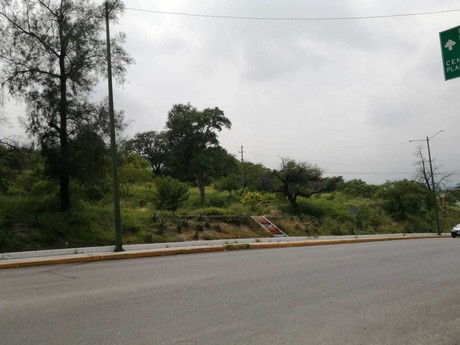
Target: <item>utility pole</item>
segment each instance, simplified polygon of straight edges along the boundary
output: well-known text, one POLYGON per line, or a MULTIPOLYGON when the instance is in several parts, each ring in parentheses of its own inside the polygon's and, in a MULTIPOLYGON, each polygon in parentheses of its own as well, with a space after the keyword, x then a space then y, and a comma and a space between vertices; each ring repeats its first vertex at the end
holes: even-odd
POLYGON ((241 146, 241 150, 239 152, 241 155, 242 174, 242 189, 244 190, 246 183, 246 178, 244 160, 244 148, 245 147, 241 146))
POLYGON ((430 140, 438 134, 444 131, 445 130, 441 130, 437 132, 437 133, 430 137, 427 136, 426 139, 422 140, 409 140, 409 142, 422 141, 426 141, 427 145, 428 155, 430 168, 431 182, 431 192, 432 192, 435 203, 435 216, 437 227, 437 231, 438 235, 441 235, 440 221, 439 218, 438 203, 436 193, 436 188, 434 180, 434 176, 432 162, 430 147, 430 140))
POLYGON ((109 11, 108 2, 106 0, 105 5, 106 35, 107 49, 108 82, 109 104, 110 132, 111 151, 112 161, 112 178, 113 190, 114 212, 115 236, 115 252, 123 251, 122 242, 121 225, 120 204, 119 193, 118 174, 117 153, 116 140, 113 95, 112 75, 111 56, 110 34, 109 25, 109 13, 113 6, 109 11))
POLYGON ((435 203, 435 215, 437 226, 438 235, 441 235, 440 225, 438 207, 438 203, 436 193, 436 186, 435 186, 433 170, 432 163, 430 147, 429 138, 427 135, 426 139, 427 143, 428 154, 430 166, 431 181, 432 185, 432 190, 435 203))

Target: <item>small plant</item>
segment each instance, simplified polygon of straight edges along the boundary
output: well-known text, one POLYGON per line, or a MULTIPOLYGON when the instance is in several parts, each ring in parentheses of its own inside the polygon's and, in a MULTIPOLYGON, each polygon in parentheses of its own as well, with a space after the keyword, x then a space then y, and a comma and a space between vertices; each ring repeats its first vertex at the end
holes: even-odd
POLYGON ((140 199, 139 200, 139 207, 141 208, 145 208, 146 204, 147 206, 147 202, 146 198, 142 198, 140 199))
POLYGON ((153 243, 153 234, 150 230, 149 232, 145 234, 144 239, 144 243, 153 243))
POLYGON ((263 198, 262 196, 263 195, 258 192, 248 192, 241 198, 240 202, 244 205, 245 205, 249 206, 253 211, 255 209, 257 205, 261 202, 263 198))
POLYGON ((198 221, 203 221, 205 218, 205 216, 210 216, 225 215, 227 214, 227 210, 223 208, 213 207, 208 207, 206 208, 201 208, 196 210, 191 214, 199 214, 200 216, 198 219, 198 221))
POLYGON ((220 196, 216 195, 213 195, 208 198, 207 205, 210 207, 214 207, 221 208, 226 206, 226 199, 220 196))
POLYGON ((216 239, 215 236, 212 235, 212 234, 205 232, 202 237, 205 240, 214 240, 216 239))
POLYGON ((165 228, 165 224, 166 226, 167 220, 165 219, 160 217, 158 221, 157 229, 157 233, 160 235, 164 234, 165 228))
POLYGON ((159 177, 155 180, 156 189, 154 192, 154 202, 156 207, 161 210, 165 210, 176 211, 189 197, 189 188, 187 184, 179 181, 169 176, 159 177))
POLYGON ((199 238, 199 233, 203 232, 204 230, 203 226, 199 224, 197 226, 196 224, 195 231, 195 235, 193 236, 193 240, 198 240, 199 238))

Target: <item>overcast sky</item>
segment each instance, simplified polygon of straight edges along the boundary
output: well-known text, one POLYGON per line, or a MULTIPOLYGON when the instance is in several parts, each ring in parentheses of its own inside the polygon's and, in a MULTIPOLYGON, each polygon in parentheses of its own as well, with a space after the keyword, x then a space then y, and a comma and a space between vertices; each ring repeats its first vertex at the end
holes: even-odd
MULTIPOLYGON (((360 178, 370 183, 376 183, 414 177, 415 143, 408 143, 412 139, 423 139, 445 129, 430 141, 433 156, 442 171, 457 173, 449 180, 452 185, 460 182, 460 119, 460 78, 444 82, 439 32, 460 25, 460 12, 431 15, 358 20, 302 21, 266 21, 191 17, 143 12, 132 9, 229 16, 262 17, 348 17, 427 12, 460 8, 457 1, 420 0, 402 1, 334 0, 313 1, 299 0, 235 0, 229 1, 125 0, 127 9, 120 23, 113 30, 123 30, 127 35, 126 48, 137 62, 129 68, 126 85, 115 90, 115 108, 124 110, 126 117, 131 123, 127 133, 130 137, 138 132, 150 130, 163 131, 169 108, 174 104, 189 102, 198 109, 218 106, 232 122, 232 129, 221 132, 219 141, 229 152, 239 157, 240 146, 244 146, 244 158, 255 163, 262 163, 270 168, 277 168, 282 156, 318 164, 329 175, 342 175, 345 179, 360 178)), ((17 115, 19 108, 11 108, 10 116, 17 115)))

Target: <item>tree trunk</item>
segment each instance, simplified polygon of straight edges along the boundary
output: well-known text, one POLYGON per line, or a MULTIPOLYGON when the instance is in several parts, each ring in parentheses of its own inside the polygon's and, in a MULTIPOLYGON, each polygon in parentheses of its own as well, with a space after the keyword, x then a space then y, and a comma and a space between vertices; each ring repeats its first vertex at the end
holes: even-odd
POLYGON ((286 195, 291 205, 292 210, 293 209, 295 209, 299 206, 298 205, 296 201, 296 197, 297 197, 296 195, 292 195, 288 193, 286 195))
POLYGON ((206 201, 205 198, 205 180, 199 177, 197 179, 198 186, 200 193, 200 204, 201 206, 205 206, 206 201))
POLYGON ((60 129, 59 133, 60 139, 60 211, 64 212, 70 210, 70 194, 69 187, 70 183, 69 170, 69 153, 68 146, 67 123, 67 115, 66 96, 66 92, 65 79, 63 84, 61 84, 61 95, 60 118, 60 129))
POLYGON ((60 29, 61 53, 59 57, 60 73, 60 126, 59 130, 60 146, 60 212, 70 211, 70 185, 69 156, 68 142, 67 123, 68 108, 67 101, 67 79, 65 63, 66 55, 66 49, 62 26, 61 22, 60 29))

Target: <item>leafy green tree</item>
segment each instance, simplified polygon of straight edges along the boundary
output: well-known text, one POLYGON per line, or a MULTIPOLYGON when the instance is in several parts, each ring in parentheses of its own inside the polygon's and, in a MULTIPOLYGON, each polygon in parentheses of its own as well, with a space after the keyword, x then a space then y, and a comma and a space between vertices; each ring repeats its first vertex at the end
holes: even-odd
POLYGON ((84 184, 91 184, 99 182, 101 179, 105 179, 109 174, 107 167, 109 158, 108 149, 102 138, 96 133, 90 129, 87 129, 78 134, 78 136, 70 142, 70 153, 71 161, 70 165, 71 169, 71 176, 84 184))
POLYGON ((242 179, 241 175, 235 174, 230 174, 229 176, 223 177, 216 181, 215 180, 214 187, 219 191, 227 191, 231 197, 233 191, 234 192, 235 192, 242 188, 242 179))
POLYGON ((11 179, 11 172, 10 164, 14 161, 14 157, 13 153, 19 150, 18 146, 11 141, 7 139, 0 139, 0 192, 5 192, 8 188, 9 183, 10 185, 11 179))
POLYGON ((272 171, 261 164, 256 164, 249 162, 240 163, 240 172, 244 178, 244 187, 241 193, 243 194, 246 189, 248 189, 251 191, 266 191, 268 192, 273 190, 277 181, 272 172, 272 171))
POLYGON ((460 201, 460 184, 457 184, 455 187, 447 189, 446 192, 446 196, 449 203, 454 203, 458 201, 460 201))
POLYGON ((223 129, 231 127, 231 121, 224 116, 224 112, 218 108, 209 108, 199 111, 194 107, 189 104, 176 104, 169 112, 165 132, 168 143, 169 150, 168 163, 174 177, 196 182, 200 192, 200 200, 202 205, 205 205, 205 186, 210 180, 225 169, 221 163, 226 163, 225 159, 228 158, 228 154, 219 144, 217 133, 223 129))
MULTIPOLYGON (((108 150, 104 141, 101 137, 90 128, 86 128, 70 139, 68 143, 68 148, 70 175, 72 178, 83 184, 89 183, 90 184, 106 176, 108 172, 106 168, 108 157, 108 150)), ((46 171, 49 176, 54 177, 59 177, 60 172, 59 157, 59 151, 56 147, 57 144, 52 142, 44 142, 42 145, 42 154, 46 159, 46 171)))
POLYGON ((126 201, 129 197, 131 189, 134 184, 152 181, 152 175, 151 171, 149 167, 149 163, 142 157, 137 154, 133 153, 129 153, 125 159, 123 164, 119 167, 119 180, 121 187, 121 193, 126 201))
POLYGON ((417 182, 405 180, 385 184, 379 191, 378 196, 384 201, 382 206, 386 212, 396 220, 402 221, 411 219, 411 216, 415 216, 420 215, 436 206, 432 193, 422 184, 417 182))
POLYGON ((134 137, 126 143, 126 149, 137 153, 148 160, 155 176, 159 176, 164 175, 166 168, 166 161, 168 149, 165 133, 163 132, 149 131, 147 132, 137 133, 134 137))
POLYGON ((354 179, 347 181, 342 184, 340 184, 338 190, 349 196, 354 197, 371 198, 378 189, 378 186, 368 184, 360 179, 354 179))
MULTIPOLYGON (((90 94, 106 70, 106 43, 102 34, 104 30, 104 20, 102 6, 89 0, 46 0, 36 1, 2 0, 0 4, 0 59, 1 63, 0 84, 12 96, 24 101, 27 106, 29 132, 36 136, 41 143, 46 142, 48 146, 58 148, 58 158, 60 189, 60 210, 65 211, 70 208, 70 195, 69 186, 71 169, 69 140, 76 131, 81 122, 97 116, 97 110, 90 100, 90 94)), ((122 47, 125 35, 121 34, 112 40, 113 71, 118 80, 122 83, 127 65, 133 61, 122 47)), ((111 20, 117 19, 124 5, 119 1, 112 6, 111 20)))
POLYGON ((279 184, 275 191, 285 196, 290 203, 293 209, 298 208, 297 199, 299 196, 307 198, 315 194, 332 191, 336 189, 337 185, 342 181, 342 177, 322 178, 323 170, 315 165, 305 162, 298 162, 294 160, 286 158, 281 158, 281 166, 279 170, 274 170, 273 173, 276 177, 279 184))
POLYGON ((157 208, 161 210, 167 210, 176 211, 189 197, 189 188, 187 184, 173 178, 169 176, 163 176, 155 179, 156 190, 154 192, 154 203, 157 208))

